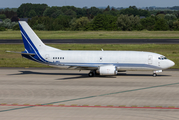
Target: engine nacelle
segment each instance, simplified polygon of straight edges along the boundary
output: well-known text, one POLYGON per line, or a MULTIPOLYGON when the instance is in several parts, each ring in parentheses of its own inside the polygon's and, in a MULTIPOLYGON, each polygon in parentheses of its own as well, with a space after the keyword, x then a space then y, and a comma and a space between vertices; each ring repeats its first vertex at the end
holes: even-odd
POLYGON ((116 67, 112 65, 107 65, 109 66, 100 66, 98 70, 99 74, 102 75, 117 75, 117 71, 116 67))

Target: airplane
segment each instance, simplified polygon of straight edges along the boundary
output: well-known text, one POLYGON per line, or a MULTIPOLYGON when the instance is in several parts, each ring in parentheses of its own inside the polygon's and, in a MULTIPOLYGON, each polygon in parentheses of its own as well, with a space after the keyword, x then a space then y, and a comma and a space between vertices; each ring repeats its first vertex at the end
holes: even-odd
POLYGON ((22 37, 25 49, 25 51, 21 52, 20 53, 23 57, 36 62, 48 65, 53 67, 57 67, 61 69, 67 69, 86 70, 90 70, 89 74, 87 75, 90 77, 97 75, 109 76, 110 75, 117 75, 118 72, 129 71, 127 70, 134 71, 153 71, 153 76, 156 77, 158 72, 162 72, 163 69, 166 69, 171 67, 175 65, 175 63, 164 56, 160 54, 150 52, 136 51, 104 51, 103 49, 98 51, 68 50, 63 50, 55 48, 45 45, 31 28, 25 21, 19 21, 20 30, 22 37))

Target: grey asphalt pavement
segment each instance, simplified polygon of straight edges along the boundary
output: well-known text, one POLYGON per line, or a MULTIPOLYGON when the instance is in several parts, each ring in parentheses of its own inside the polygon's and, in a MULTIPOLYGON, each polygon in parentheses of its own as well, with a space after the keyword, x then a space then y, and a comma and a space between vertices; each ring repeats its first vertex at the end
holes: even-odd
MULTIPOLYGON (((176 108, 179 107, 179 80, 178 82, 179 75, 179 70, 164 71, 163 73, 159 73, 157 77, 152 77, 152 72, 138 71, 129 71, 126 73, 120 73, 116 76, 106 76, 88 77, 87 73, 90 71, 65 70, 51 69, 24 69, 20 68, 8 69, 0 68, 0 103, 24 105, 25 104, 35 105, 40 104, 50 104, 57 105, 61 104, 68 105, 77 105, 81 106, 86 105, 93 106, 98 105, 105 106, 109 105, 118 106, 137 106, 142 107, 146 106, 155 107, 159 106, 166 107, 172 106, 176 108)), ((179 119, 179 110, 161 109, 147 109, 125 108, 103 108, 99 107, 95 108, 87 107, 68 107, 28 106, 6 106, 0 105, 0 119, 5 120, 33 120, 55 120, 59 119, 68 120, 97 120, 101 119, 106 120, 120 120, 118 119, 127 120, 152 120, 159 119, 174 120, 179 119)))

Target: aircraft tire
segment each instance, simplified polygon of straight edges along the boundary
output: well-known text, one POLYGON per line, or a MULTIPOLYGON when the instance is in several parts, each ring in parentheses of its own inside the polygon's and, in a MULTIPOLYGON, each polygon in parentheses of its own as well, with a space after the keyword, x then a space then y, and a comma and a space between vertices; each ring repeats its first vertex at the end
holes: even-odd
POLYGON ((156 77, 158 75, 155 73, 153 73, 153 77, 156 77))
POLYGON ((90 77, 94 77, 94 73, 93 72, 89 72, 88 76, 90 77))

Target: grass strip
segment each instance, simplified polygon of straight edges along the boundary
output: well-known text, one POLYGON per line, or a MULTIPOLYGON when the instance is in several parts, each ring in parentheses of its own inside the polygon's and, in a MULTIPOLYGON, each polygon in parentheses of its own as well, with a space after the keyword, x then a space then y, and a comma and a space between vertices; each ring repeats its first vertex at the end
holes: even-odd
MULTIPOLYGON (((179 68, 179 44, 52 44, 48 45, 50 46, 64 50, 101 50, 101 48, 104 50, 118 50, 137 51, 145 51, 158 53, 164 55, 169 59, 175 62, 175 66, 171 67, 174 68, 179 68)), ((8 53, 4 52, 8 50, 11 51, 24 51, 24 47, 23 44, 0 44, 0 67, 48 67, 48 66, 38 63, 22 58, 20 54, 8 53)))
MULTIPOLYGON (((35 30, 35 33, 42 39, 179 39, 179 31, 39 31, 35 30)), ((8 31, 0 31, 0 39, 22 39, 21 36, 20 31, 6 30, 8 31)))

